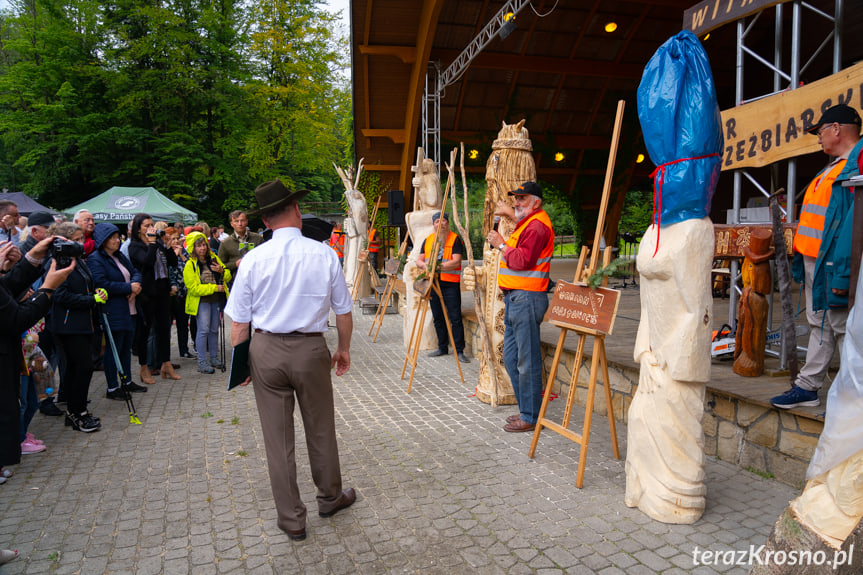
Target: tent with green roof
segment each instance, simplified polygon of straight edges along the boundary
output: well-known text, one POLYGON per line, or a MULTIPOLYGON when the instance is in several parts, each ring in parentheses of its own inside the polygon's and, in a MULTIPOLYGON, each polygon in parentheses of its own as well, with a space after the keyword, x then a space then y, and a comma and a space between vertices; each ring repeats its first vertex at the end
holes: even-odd
POLYGON ((69 208, 62 211, 71 218, 78 211, 84 209, 92 213, 96 222, 126 223, 132 220, 135 214, 143 212, 148 214, 155 220, 163 220, 169 222, 193 223, 197 221, 197 214, 172 201, 152 187, 121 187, 115 186, 95 197, 78 205, 69 208))

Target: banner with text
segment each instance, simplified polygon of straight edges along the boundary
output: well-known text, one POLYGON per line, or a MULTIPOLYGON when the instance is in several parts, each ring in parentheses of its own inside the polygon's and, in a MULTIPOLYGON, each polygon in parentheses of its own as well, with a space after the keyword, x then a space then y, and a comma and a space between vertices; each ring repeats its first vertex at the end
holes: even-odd
POLYGON ((789 1, 790 0, 705 0, 684 11, 683 29, 687 29, 700 36, 729 22, 734 21, 774 5, 789 1))
POLYGON ((837 104, 848 104, 859 111, 863 110, 863 63, 859 63, 840 72, 797 89, 777 94, 721 112, 725 143, 722 166, 722 171, 750 167, 762 167, 778 161, 822 150, 816 137, 805 132, 818 121, 825 110, 837 104))

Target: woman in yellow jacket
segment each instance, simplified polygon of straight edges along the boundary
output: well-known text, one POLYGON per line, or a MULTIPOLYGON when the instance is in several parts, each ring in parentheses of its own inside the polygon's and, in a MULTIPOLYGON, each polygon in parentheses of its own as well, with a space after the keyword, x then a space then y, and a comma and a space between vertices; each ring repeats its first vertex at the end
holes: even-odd
POLYGON ((206 236, 199 232, 192 232, 186 238, 187 251, 191 255, 184 268, 183 279, 187 290, 185 311, 188 315, 196 317, 197 325, 195 345, 198 356, 198 372, 210 374, 215 373, 215 368, 222 368, 218 356, 218 330, 221 310, 228 293, 227 285, 231 278, 230 272, 210 249, 206 236))

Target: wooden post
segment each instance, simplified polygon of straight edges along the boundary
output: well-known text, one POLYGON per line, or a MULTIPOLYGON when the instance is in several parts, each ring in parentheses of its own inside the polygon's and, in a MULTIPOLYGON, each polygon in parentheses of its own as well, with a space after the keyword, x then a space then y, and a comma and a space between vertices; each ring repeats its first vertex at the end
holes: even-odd
MULTIPOLYGON (((499 382, 496 369, 490 363, 494 357, 491 346, 491 338, 485 318, 483 303, 483 291, 477 288, 474 292, 474 307, 479 325, 482 350, 486 360, 490 366, 489 370, 492 380, 491 407, 494 408, 498 406, 499 382)), ((457 201, 453 200, 453 213, 454 221, 462 237, 468 256, 468 266, 475 271, 475 263, 473 250, 469 235, 470 227, 470 219, 468 207, 468 190, 464 165, 464 146, 461 142, 460 149, 460 162, 463 192, 463 206, 465 218, 465 225, 461 224, 458 213, 457 201)), ((452 163, 446 165, 451 178, 455 178, 453 171, 454 167, 452 163)))

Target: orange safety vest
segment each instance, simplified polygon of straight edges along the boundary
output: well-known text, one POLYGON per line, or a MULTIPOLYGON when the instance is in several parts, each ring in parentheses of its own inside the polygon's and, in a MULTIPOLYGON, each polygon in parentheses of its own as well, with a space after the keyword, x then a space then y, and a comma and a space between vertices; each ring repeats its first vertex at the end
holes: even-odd
MULTIPOLYGON (((453 247, 455 242, 458 237, 454 232, 450 231, 445 243, 443 253, 443 262, 451 261, 453 254, 453 247)), ((445 272, 441 272, 440 277, 441 281, 454 282, 459 282, 461 274, 461 263, 458 268, 454 270, 449 270, 445 272)), ((427 262, 431 261, 431 251, 434 240, 434 235, 431 235, 426 238, 424 254, 427 262)))
POLYGON ((330 242, 331 247, 336 251, 337 254, 341 259, 344 255, 344 250, 345 236, 343 233, 335 232, 335 231, 331 233, 330 242))
POLYGON ((545 292, 548 288, 550 271, 550 264, 554 249, 554 234, 553 227, 548 215, 544 210, 540 210, 524 220, 509 237, 505 243, 509 248, 516 248, 521 234, 533 220, 537 220, 547 227, 551 233, 546 245, 540 253, 539 259, 533 267, 527 270, 513 270, 508 267, 502 255, 498 275, 498 286, 503 289, 533 291, 545 292))
POLYGON ((368 233, 368 249, 370 253, 377 253, 380 247, 380 243, 378 235, 376 229, 371 228, 368 233))
POLYGON ((806 256, 817 258, 819 251, 823 233, 826 214, 831 194, 833 183, 845 166, 847 160, 841 159, 833 167, 823 170, 810 184, 805 193, 793 245, 794 250, 806 256))

